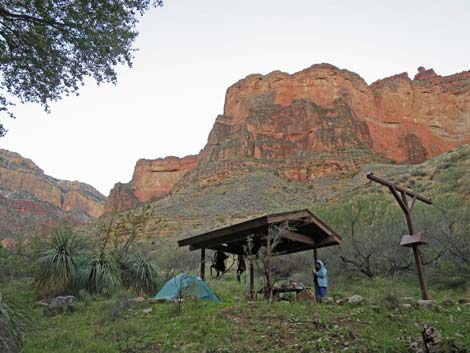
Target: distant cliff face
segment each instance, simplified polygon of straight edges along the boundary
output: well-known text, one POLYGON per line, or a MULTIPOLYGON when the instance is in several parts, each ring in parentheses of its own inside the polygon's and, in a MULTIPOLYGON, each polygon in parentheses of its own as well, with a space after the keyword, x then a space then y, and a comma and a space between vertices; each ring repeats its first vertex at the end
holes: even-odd
POLYGON ((28 222, 39 227, 44 226, 51 226, 60 219, 67 218, 73 223, 83 223, 90 219, 98 217, 103 213, 105 197, 94 188, 86 184, 75 181, 68 181, 58 180, 44 174, 44 172, 30 160, 23 157, 16 153, 0 149, 0 231, 10 228, 20 227, 24 217, 30 215, 28 222))
POLYGON ((194 168, 198 160, 198 156, 187 156, 183 158, 173 157, 167 157, 163 159, 150 160, 142 159, 137 162, 131 182, 126 184, 122 183, 117 183, 111 191, 109 196, 105 205, 105 213, 109 213, 113 211, 117 212, 135 207, 140 204, 158 200, 168 195, 171 191, 176 183, 190 170, 194 168))
POLYGON ((374 94, 376 103, 376 114, 367 118, 371 136, 374 143, 373 147, 376 152, 397 162, 406 162, 417 163, 438 155, 456 146, 470 143, 470 71, 443 77, 437 75, 432 69, 426 71, 422 66, 413 81, 405 73, 374 82, 370 87, 374 94))
MULTIPOLYGON (((153 161, 139 161, 131 183, 132 188, 122 195, 116 190, 112 192, 114 200, 135 197, 137 203, 151 201, 165 196, 172 191, 183 189, 192 184, 211 185, 224 179, 262 169, 272 171, 288 179, 304 181, 324 176, 336 178, 352 175, 363 165, 375 159, 381 159, 401 163, 419 163, 459 145, 470 143, 470 71, 443 77, 421 67, 413 80, 405 73, 386 78, 369 85, 357 74, 326 64, 319 64, 291 75, 277 71, 266 75, 251 75, 233 85, 227 90, 224 113, 217 118, 209 136, 207 144, 198 156, 190 156, 191 161, 183 168, 178 166, 184 159, 177 159, 175 168, 166 167, 166 159, 153 161), (161 166, 164 174, 155 171, 161 166)), ((109 210, 114 203, 111 197, 106 205, 109 210)))

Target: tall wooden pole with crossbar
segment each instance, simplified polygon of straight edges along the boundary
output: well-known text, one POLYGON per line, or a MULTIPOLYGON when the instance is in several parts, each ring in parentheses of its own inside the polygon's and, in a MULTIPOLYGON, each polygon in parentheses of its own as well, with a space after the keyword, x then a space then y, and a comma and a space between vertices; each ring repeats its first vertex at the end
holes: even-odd
POLYGON ((414 255, 422 297, 425 300, 429 299, 426 286, 421 256, 418 246, 427 244, 427 241, 422 233, 416 233, 412 221, 412 211, 416 201, 418 200, 427 204, 432 204, 431 200, 423 196, 396 185, 384 179, 374 176, 371 172, 366 175, 368 179, 388 187, 398 203, 405 215, 409 233, 408 235, 404 235, 400 243, 401 246, 411 247, 414 255))

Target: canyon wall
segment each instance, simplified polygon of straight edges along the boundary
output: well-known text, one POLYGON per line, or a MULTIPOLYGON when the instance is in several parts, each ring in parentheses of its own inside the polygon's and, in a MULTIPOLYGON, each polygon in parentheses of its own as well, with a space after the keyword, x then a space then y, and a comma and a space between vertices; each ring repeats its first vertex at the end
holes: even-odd
POLYGON ((191 185, 210 185, 233 176, 246 174, 260 169, 270 171, 288 179, 303 181, 322 177, 339 178, 351 176, 364 164, 377 160, 398 163, 419 163, 459 145, 470 143, 470 71, 447 76, 439 76, 431 69, 420 67, 414 79, 403 73, 380 80, 369 85, 357 74, 328 64, 318 64, 293 74, 276 71, 266 75, 249 75, 227 89, 223 115, 218 116, 209 135, 207 144, 198 156, 139 161, 130 184, 117 184, 105 208, 110 211, 116 204, 120 210, 164 197, 174 191, 181 190, 191 185))
POLYGON ((100 217, 104 210, 105 196, 92 187, 77 181, 66 181, 53 178, 45 174, 39 167, 29 160, 16 153, 0 149, 0 231, 14 231, 13 228, 22 228, 24 215, 32 215, 30 227, 52 226, 62 219, 67 218, 73 223, 83 223, 94 218, 100 217), (7 229, 7 224, 13 229, 7 229))

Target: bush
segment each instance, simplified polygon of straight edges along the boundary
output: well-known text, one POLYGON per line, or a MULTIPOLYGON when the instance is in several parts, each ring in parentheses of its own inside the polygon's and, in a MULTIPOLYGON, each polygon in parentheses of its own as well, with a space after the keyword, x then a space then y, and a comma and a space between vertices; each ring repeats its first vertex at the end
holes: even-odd
POLYGON ((46 250, 41 253, 36 263, 37 268, 33 284, 34 290, 39 297, 54 297, 60 295, 70 294, 74 292, 74 284, 77 268, 76 264, 77 250, 77 243, 76 238, 70 230, 65 228, 60 228, 55 231, 51 240, 46 243, 46 250))
POLYGON ((146 259, 142 257, 136 257, 128 261, 125 272, 123 274, 123 279, 125 284, 128 288, 134 290, 138 294, 142 296, 147 295, 154 295, 158 289, 162 286, 162 278, 160 277, 157 265, 154 261, 146 259))
POLYGON ((6 303, 5 302, 2 297, 2 295, 0 292, 0 352, 5 353, 14 353, 19 352, 21 347, 24 340, 24 331, 20 324, 21 316, 6 303))
POLYGON ((80 267, 77 276, 77 289, 85 289, 89 294, 110 295, 116 292, 120 287, 122 282, 121 281, 119 270, 115 262, 111 259, 100 256, 101 257, 93 257, 80 267))

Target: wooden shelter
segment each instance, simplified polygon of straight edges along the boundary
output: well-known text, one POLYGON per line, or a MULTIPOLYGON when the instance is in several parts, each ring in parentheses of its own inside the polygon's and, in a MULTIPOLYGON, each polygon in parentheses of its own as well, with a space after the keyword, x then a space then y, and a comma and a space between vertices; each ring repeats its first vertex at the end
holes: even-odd
MULTIPOLYGON (((337 245, 341 244, 341 238, 334 231, 307 209, 296 211, 267 215, 215 230, 178 241, 179 247, 188 246, 191 251, 201 249, 201 264, 200 275, 204 280, 205 274, 205 249, 209 249, 237 255, 245 255, 249 239, 251 239, 251 253, 256 255, 262 246, 266 244, 266 240, 270 227, 288 223, 290 231, 282 233, 273 251, 277 255, 293 253, 310 250, 314 250, 314 258, 317 259, 317 249, 319 248, 337 245)), ((253 263, 250 262, 249 270, 250 276, 250 294, 253 290, 253 263)))

